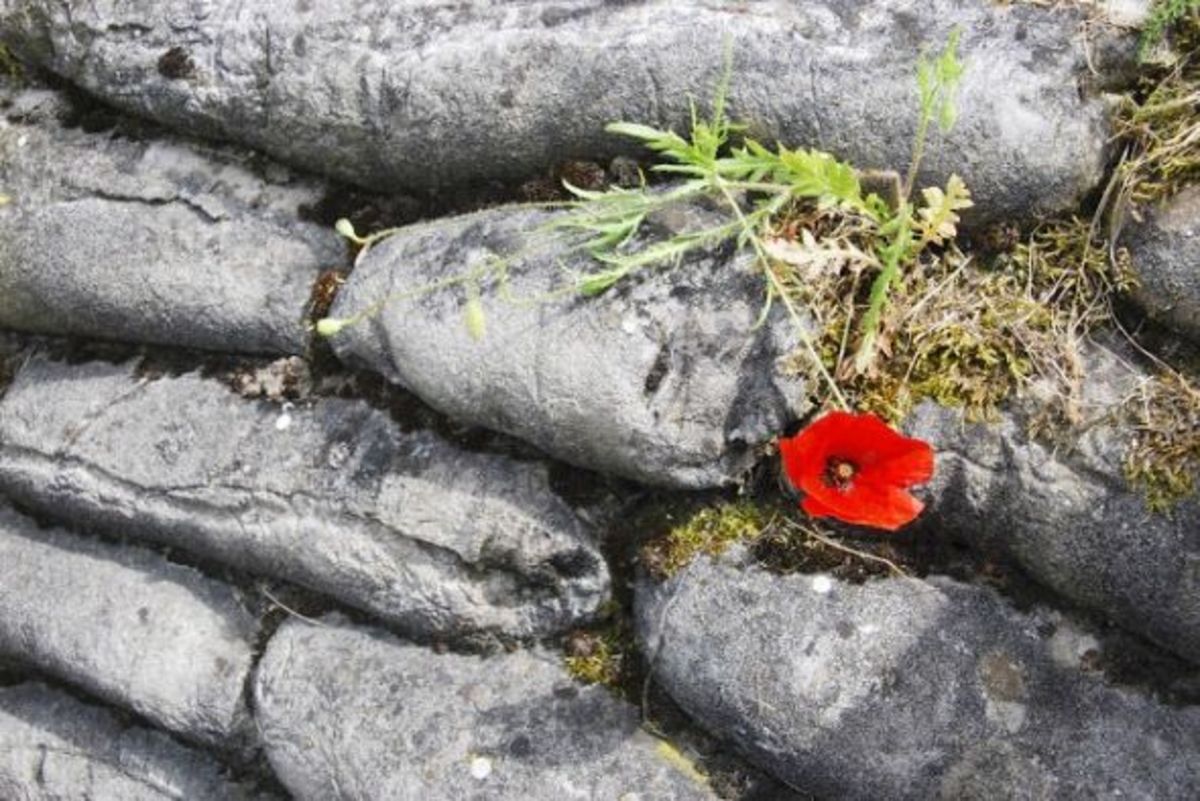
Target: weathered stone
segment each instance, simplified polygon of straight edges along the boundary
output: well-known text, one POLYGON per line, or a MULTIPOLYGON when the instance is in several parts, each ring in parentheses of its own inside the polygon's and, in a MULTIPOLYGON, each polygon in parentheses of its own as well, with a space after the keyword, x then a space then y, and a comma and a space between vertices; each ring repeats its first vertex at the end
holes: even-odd
POLYGON ((1107 685, 1097 673, 1086 673, 1088 651, 1096 645, 1078 625, 1042 612, 1017 613, 991 590, 942 579, 882 579, 855 586, 820 575, 774 575, 756 567, 734 564, 735 556, 717 564, 703 557, 664 585, 640 584, 637 593, 637 625, 655 677, 681 706, 714 735, 729 739, 762 767, 798 789, 823 798, 853 799, 1114 798, 1190 799, 1200 792, 1200 709, 1162 706, 1139 694, 1107 685))
POLYGON ((85 689, 103 699, 138 712, 157 725, 192 739, 219 744, 231 744, 249 731, 244 689, 250 672, 257 622, 239 603, 231 588, 138 548, 113 546, 60 532, 45 532, 10 511, 0 509, 0 564, 4 564, 4 580, 0 585, 0 653, 19 659, 32 666, 85 689))
POLYGON ((29 506, 84 527, 160 542, 248 571, 290 580, 376 614, 407 632, 431 636, 534 636, 567 628, 592 614, 608 595, 607 567, 577 516, 549 487, 547 467, 497 455, 464 452, 428 431, 401 432, 387 415, 359 401, 331 399, 293 408, 241 399, 219 382, 192 374, 155 380, 137 377, 133 367, 94 363, 71 366, 36 358, 17 376, 0 406, 0 488, 29 506))
POLYGON ((1184 190, 1158 207, 1146 207, 1139 210, 1140 219, 1127 220, 1121 242, 1130 249, 1138 284, 1131 295, 1150 317, 1169 326, 1193 340, 1200 341, 1200 185, 1184 190))
MULTIPOLYGON (((571 272, 595 271, 591 257, 543 226, 555 218, 545 211, 500 209, 410 227, 370 249, 350 276, 331 313, 345 319, 391 297, 371 321, 349 326, 332 340, 336 352, 347 361, 368 366, 416 393, 432 406, 460 420, 513 434, 570 463, 655 484, 690 488, 732 483, 759 458, 756 449, 806 409, 805 382, 782 375, 777 362, 798 347, 795 331, 779 303, 764 326, 754 327, 766 297, 762 275, 750 269, 749 257, 731 258, 729 248, 697 252, 675 267, 644 270, 598 297, 584 297, 571 288, 571 272), (461 286, 413 296, 412 290, 461 273, 506 258, 507 284, 486 280, 482 292, 487 332, 477 340, 464 325, 461 286)), ((712 213, 692 207, 649 227, 660 234, 714 224, 712 213)))
POLYGON ((1122 421, 1121 404, 1146 377, 1110 351, 1094 347, 1085 354, 1086 369, 1079 409, 1083 423, 1052 442, 1029 435, 1030 420, 1017 410, 992 423, 965 423, 958 412, 928 404, 919 408, 907 425, 908 432, 931 443, 936 450, 936 472, 929 486, 927 519, 930 529, 1014 557, 1035 579, 1081 605, 1103 613, 1119 625, 1143 635, 1193 661, 1200 661, 1200 499, 1185 499, 1168 515, 1150 510, 1142 493, 1131 486, 1124 473, 1124 458, 1133 433, 1122 421))
POLYGON ((190 145, 170 136, 128 137, 64 127, 59 118, 70 113, 61 97, 51 92, 30 90, 10 98, 9 123, 0 128, 0 189, 11 200, 0 208, 0 326, 42 333, 65 334, 240 352, 303 353, 308 340, 305 313, 317 271, 339 265, 346 255, 334 231, 298 220, 297 206, 320 197, 316 186, 277 167, 267 179, 248 153, 190 145))
POLYGON ((575 685, 553 655, 525 651, 488 658, 436 653, 366 629, 347 627, 327 618, 322 626, 291 620, 271 639, 256 677, 255 702, 265 750, 278 777, 296 799, 381 799, 403 801, 476 798, 500 799, 642 799, 649 801, 713 798, 709 790, 662 755, 651 736, 640 730, 636 709, 602 688, 575 685))
POLYGON ((131 725, 104 709, 84 704, 59 691, 31 683, 0 689, 0 798, 16 801, 65 801, 72 798, 99 801, 232 801, 267 800, 266 796, 227 780, 220 765, 201 752, 182 746, 163 733, 131 725))
MULTIPOLYGON (((394 8, 363 0, 286 3, 264 0, 194 3, 184 0, 73 4, 6 0, 0 4, 0 32, 14 50, 117 105, 187 130, 248 143, 294 164, 389 192, 491 179, 522 180, 572 156, 603 160, 633 146, 603 131, 612 120, 635 121, 683 129, 689 117, 689 98, 710 99, 721 73, 726 40, 732 49, 731 109, 766 141, 824 148, 864 168, 906 169, 918 114, 916 63, 921 48, 939 49, 957 27, 964 61, 958 128, 929 147, 924 178, 941 183, 951 171, 961 173, 979 201, 975 217, 1018 218, 1067 207, 1102 178, 1109 127, 1104 101, 1093 91, 1081 10, 981 0, 772 2, 726 5, 694 0, 664 0, 642 3, 473 0, 448 6, 440 0, 422 0, 394 8)), ((1103 37, 1102 25, 1092 25, 1090 38, 1103 37)))

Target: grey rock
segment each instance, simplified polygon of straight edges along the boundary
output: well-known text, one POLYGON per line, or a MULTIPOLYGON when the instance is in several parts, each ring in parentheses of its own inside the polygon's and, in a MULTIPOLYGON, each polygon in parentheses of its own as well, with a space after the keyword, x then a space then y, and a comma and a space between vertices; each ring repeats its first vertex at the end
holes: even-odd
POLYGON ((993 423, 965 423, 957 412, 927 404, 919 408, 907 425, 910 434, 929 441, 936 450, 936 471, 928 490, 929 506, 925 514, 931 528, 1014 558, 1038 581, 1083 606, 1101 612, 1117 624, 1148 637, 1192 661, 1200 662, 1200 499, 1185 499, 1168 515, 1148 510, 1143 494, 1130 486, 1122 464, 1132 432, 1121 424, 1120 404, 1145 377, 1108 349, 1093 348, 1085 353, 1086 373, 1079 409, 1084 422, 1057 443, 1031 438, 1028 418, 1017 409, 993 423))
MULTIPOLYGON (((697 0, 659 0, 643 3, 474 0, 455 4, 426 0, 392 8, 364 0, 325 2, 147 0, 82 6, 33 0, 0 2, 0 29, 14 50, 123 108, 190 130, 247 143, 289 162, 384 191, 437 188, 483 180, 522 180, 567 157, 605 159, 633 147, 603 130, 616 119, 685 128, 691 98, 709 99, 720 76, 726 36, 732 46, 731 108, 762 140, 824 148, 864 168, 906 169, 918 112, 915 65, 922 47, 938 48, 959 27, 967 69, 962 81, 960 126, 930 148, 924 178, 939 183, 958 171, 977 195, 976 217, 1019 218, 1068 207, 1103 177, 1105 144, 1110 133, 1105 102, 1092 90, 1081 10, 945 0, 931 2, 839 0, 800 4, 768 0, 726 6, 697 0)), ((1094 24, 1091 39, 1109 35, 1094 24)))
POLYGON ((253 353, 303 353, 309 339, 304 315, 318 271, 338 266, 346 256, 334 231, 298 219, 298 206, 320 198, 318 186, 289 176, 287 169, 252 166, 250 153, 189 144, 166 135, 130 137, 65 128, 59 118, 68 112, 61 97, 49 91, 29 90, 8 98, 14 104, 7 113, 17 122, 0 126, 0 188, 11 200, 0 208, 0 326, 29 331, 253 353))
POLYGON ((225 778, 221 765, 200 751, 180 745, 165 734, 129 724, 105 709, 84 704, 65 694, 38 684, 29 683, 0 689, 0 797, 12 801, 244 801, 267 798, 225 778))
MULTIPOLYGON (((797 335, 779 303, 766 324, 755 329, 766 295, 762 276, 751 269, 749 256, 731 258, 728 248, 697 252, 676 267, 644 270, 598 297, 584 297, 571 289, 571 272, 595 271, 597 265, 568 238, 544 229, 552 213, 525 209, 498 209, 406 228, 367 251, 341 291, 330 314, 346 319, 388 298, 379 313, 333 337, 334 349, 344 360, 374 369, 454 418, 515 435, 564 461, 658 485, 692 488, 734 483, 759 457, 755 451, 807 408, 806 382, 784 376, 777 363, 798 348, 797 335), (479 341, 464 326, 462 286, 413 296, 413 290, 500 260, 505 260, 509 283, 485 282, 481 292, 487 331, 479 341)), ((693 206, 649 226, 647 237, 714 224, 712 213, 693 206)))
POLYGON ((194 740, 230 746, 247 739, 249 718, 243 694, 253 661, 257 622, 240 604, 231 588, 138 548, 113 546, 57 531, 43 531, 10 511, 0 509, 0 564, 4 564, 4 581, 0 585, 0 652, 82 688, 110 702, 138 712, 155 724, 194 740))
POLYGON ((1130 250, 1134 270, 1139 284, 1131 294, 1148 316, 1169 326, 1193 340, 1200 341, 1200 185, 1187 188, 1158 207, 1140 208, 1140 218, 1126 224, 1120 241, 1130 250))
POLYGON ((298 801, 340 799, 411 801, 477 799, 640 799, 647 801, 714 798, 708 789, 659 754, 653 737, 640 730, 636 709, 598 686, 584 687, 572 682, 554 656, 539 652, 519 652, 488 658, 436 653, 365 629, 348 627, 328 618, 323 626, 289 620, 271 640, 256 677, 255 702, 266 752, 278 777, 298 801))
POLYGON ((29 506, 78 525, 163 543, 244 570, 293 581, 375 614, 407 632, 431 636, 527 637, 559 631, 591 615, 608 596, 608 570, 578 516, 549 488, 547 467, 490 454, 464 452, 428 431, 401 432, 388 416, 362 402, 331 399, 295 407, 243 400, 219 382, 192 374, 157 380, 136 377, 133 367, 94 363, 71 366, 36 358, 18 375, 0 406, 0 488, 29 506))
POLYGON ((664 585, 639 584, 636 597, 637 626, 656 678, 689 714, 716 736, 729 739, 760 766, 797 789, 827 799, 1084 799, 1097 798, 1190 799, 1200 792, 1200 709, 1166 707, 1138 694, 1109 685, 1081 667, 1094 643, 1085 629, 1042 610, 1018 614, 991 590, 947 580, 885 579, 854 585, 812 575, 781 576, 735 562, 736 554, 719 564, 703 557, 664 585))

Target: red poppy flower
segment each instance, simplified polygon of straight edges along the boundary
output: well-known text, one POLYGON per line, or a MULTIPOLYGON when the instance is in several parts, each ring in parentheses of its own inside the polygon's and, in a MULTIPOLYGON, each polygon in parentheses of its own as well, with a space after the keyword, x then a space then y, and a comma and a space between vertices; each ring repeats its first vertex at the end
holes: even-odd
POLYGON ((793 485, 806 494, 800 508, 814 517, 832 517, 846 522, 894 531, 916 518, 924 504, 906 491, 910 486, 928 481, 933 473, 934 459, 932 447, 922 440, 904 437, 873 415, 831 411, 793 437, 780 440, 780 451, 787 476, 793 485))

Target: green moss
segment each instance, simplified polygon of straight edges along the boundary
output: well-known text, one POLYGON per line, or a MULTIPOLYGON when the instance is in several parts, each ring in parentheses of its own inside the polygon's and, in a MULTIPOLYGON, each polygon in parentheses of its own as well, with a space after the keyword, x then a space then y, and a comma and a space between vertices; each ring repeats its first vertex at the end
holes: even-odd
MULTIPOLYGON (((873 412, 891 421, 900 421, 923 399, 963 409, 969 419, 993 419, 1002 405, 1035 379, 1055 385, 1064 409, 1071 409, 1078 382, 1075 347, 1078 336, 1110 322, 1109 297, 1132 283, 1125 254, 1110 264, 1108 247, 1095 236, 1088 221, 1069 217, 1041 224, 1026 237, 1012 236, 1002 252, 985 262, 984 253, 968 257, 952 247, 922 261, 901 277, 882 327, 881 357, 868 371, 856 372, 846 355, 854 351, 851 326, 863 304, 862 282, 853 268, 827 272, 813 280, 789 282, 789 288, 824 324, 819 347, 828 369, 835 373, 852 407, 873 412)), ((870 243, 855 240, 872 234, 811 217, 793 225, 866 249, 870 243)), ((803 354, 796 354, 794 370, 803 370, 803 354)))
POLYGON ((1191 7, 1190 12, 1176 20, 1175 41, 1177 52, 1183 54, 1171 63, 1148 68, 1141 88, 1125 101, 1118 118, 1118 128, 1124 140, 1132 146, 1132 155, 1121 164, 1120 173, 1122 202, 1153 203, 1175 194, 1184 186, 1200 181, 1200 89, 1200 1, 1186 0, 1191 7))
POLYGON ((1197 25, 1196 18, 1200 13, 1200 0, 1155 0, 1143 28, 1139 49, 1139 56, 1144 60, 1152 50, 1160 44, 1171 29, 1193 27, 1197 25))
POLYGON ((577 653, 566 655, 565 662, 568 672, 576 679, 586 684, 599 684, 612 687, 620 684, 622 655, 618 644, 603 636, 597 636, 580 633, 573 636, 577 653))
POLYGON ((1124 466, 1127 479, 1144 493, 1148 509, 1168 515, 1175 505, 1195 492, 1195 477, 1200 471, 1200 390, 1176 372, 1159 376, 1144 385, 1127 405, 1127 420, 1134 429, 1135 437, 1127 451, 1124 466))
POLYGON ((651 574, 660 579, 666 579, 677 573, 699 555, 719 556, 735 543, 751 541, 758 537, 769 523, 768 511, 745 500, 703 509, 691 516, 686 522, 671 529, 666 535, 644 547, 641 554, 641 562, 651 574))
POLYGON ((6 45, 0 42, 0 76, 4 76, 12 79, 19 80, 23 79, 24 75, 24 68, 20 61, 13 55, 6 45))
POLYGON ((638 662, 635 637, 629 619, 614 604, 606 612, 607 618, 599 625, 589 628, 575 630, 569 634, 564 645, 564 660, 567 671, 577 680, 587 684, 598 684, 620 693, 628 693, 636 683, 638 662))

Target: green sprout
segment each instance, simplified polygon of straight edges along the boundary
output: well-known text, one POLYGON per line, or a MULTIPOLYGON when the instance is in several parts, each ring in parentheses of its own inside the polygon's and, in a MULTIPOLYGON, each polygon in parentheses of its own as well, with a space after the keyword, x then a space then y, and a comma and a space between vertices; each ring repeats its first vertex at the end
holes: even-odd
POLYGON ((865 193, 856 169, 828 153, 813 149, 769 148, 751 138, 731 141, 744 127, 730 122, 725 110, 730 68, 729 57, 708 118, 701 116, 692 102, 690 137, 642 124, 620 122, 609 125, 607 131, 638 140, 662 159, 651 171, 684 178, 681 183, 667 190, 615 188, 601 193, 566 186, 578 198, 573 212, 554 224, 583 234, 585 247, 603 268, 576 278, 578 291, 595 296, 645 267, 676 264, 689 252, 728 241, 750 248, 766 281, 760 325, 776 301, 781 302, 792 320, 812 366, 822 379, 834 404, 847 409, 847 401, 811 338, 785 274, 767 243, 767 231, 799 203, 811 203, 819 210, 835 210, 872 228, 875 233, 875 261, 879 270, 871 286, 867 306, 859 324, 860 338, 853 363, 856 373, 871 369, 877 357, 877 343, 890 290, 905 265, 914 263, 928 246, 944 244, 956 234, 957 212, 972 205, 962 180, 953 175, 945 190, 931 189, 923 193, 924 205, 918 209, 908 199, 922 159, 930 127, 935 122, 947 133, 957 118, 956 94, 964 69, 957 56, 959 33, 954 31, 941 55, 931 60, 922 54, 916 72, 921 111, 911 160, 897 209, 874 193, 865 193), (637 244, 635 238, 644 222, 660 209, 706 197, 719 201, 729 212, 727 221, 649 244, 637 244))

